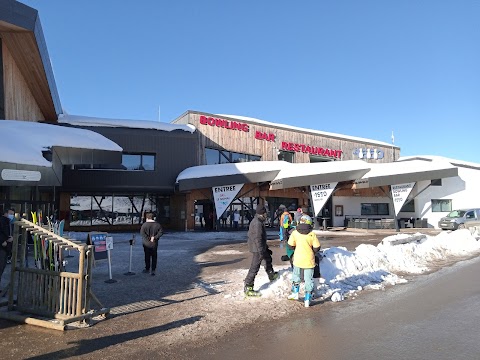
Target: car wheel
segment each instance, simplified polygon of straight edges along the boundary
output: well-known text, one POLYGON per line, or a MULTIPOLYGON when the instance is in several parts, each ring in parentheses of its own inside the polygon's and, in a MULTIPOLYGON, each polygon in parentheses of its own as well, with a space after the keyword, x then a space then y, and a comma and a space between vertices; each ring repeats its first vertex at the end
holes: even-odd
POLYGON ((461 223, 463 224, 459 224, 457 228, 458 229, 464 229, 465 228, 465 224, 461 223))

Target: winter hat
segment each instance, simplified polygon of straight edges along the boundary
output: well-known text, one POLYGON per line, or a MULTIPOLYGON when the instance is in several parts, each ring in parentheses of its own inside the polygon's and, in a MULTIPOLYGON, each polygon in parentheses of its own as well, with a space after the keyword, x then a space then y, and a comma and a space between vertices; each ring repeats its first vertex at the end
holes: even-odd
POLYGON ((264 206, 262 205, 263 206, 258 206, 256 209, 256 214, 265 214, 266 212, 266 210, 264 206))

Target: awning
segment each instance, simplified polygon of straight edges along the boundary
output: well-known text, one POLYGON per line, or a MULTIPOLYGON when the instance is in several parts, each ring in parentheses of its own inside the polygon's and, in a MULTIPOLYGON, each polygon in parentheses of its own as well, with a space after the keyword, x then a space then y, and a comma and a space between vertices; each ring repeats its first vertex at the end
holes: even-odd
POLYGON ((281 171, 270 184, 270 190, 274 190, 306 186, 334 182, 350 181, 360 178, 370 170, 370 164, 360 160, 347 160, 345 161, 335 161, 316 163, 300 163, 292 164, 287 168, 281 171))
POLYGON ((260 183, 272 181, 282 169, 293 165, 284 161, 257 161, 255 162, 234 163, 211 165, 204 165, 191 167, 184 170, 179 174, 176 180, 179 191, 186 191, 196 189, 209 188, 214 186, 218 186, 245 183, 260 183))
POLYGON ((400 161, 389 163, 375 164, 371 164, 371 170, 361 178, 361 187, 374 187, 383 186, 438 179, 458 176, 458 168, 446 161, 438 160, 410 160, 408 161, 400 161))

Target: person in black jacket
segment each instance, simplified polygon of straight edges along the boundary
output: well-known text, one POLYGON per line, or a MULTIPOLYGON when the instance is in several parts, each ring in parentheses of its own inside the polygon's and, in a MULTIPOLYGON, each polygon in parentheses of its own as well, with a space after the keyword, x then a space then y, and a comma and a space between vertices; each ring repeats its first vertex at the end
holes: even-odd
POLYGON ((11 228, 11 221, 14 216, 14 211, 6 208, 3 212, 3 214, 0 218, 0 281, 5 268, 7 263, 8 256, 11 251, 12 247, 13 239, 11 228))
POLYGON ((248 236, 248 244, 249 250, 252 254, 252 262, 248 273, 244 281, 245 286, 244 291, 246 296, 260 296, 259 292, 254 290, 254 280, 260 268, 262 260, 265 260, 265 269, 271 282, 278 278, 278 272, 275 272, 272 265, 272 251, 268 248, 266 236, 265 224, 264 224, 267 217, 265 206, 259 206, 256 210, 256 214, 249 225, 248 236))
POLYGON ((157 263, 157 257, 158 243, 159 239, 163 234, 163 230, 160 224, 154 220, 154 215, 149 211, 146 215, 146 222, 142 226, 140 230, 145 256, 145 268, 142 273, 149 273, 151 268, 151 275, 154 276, 155 274, 157 263))

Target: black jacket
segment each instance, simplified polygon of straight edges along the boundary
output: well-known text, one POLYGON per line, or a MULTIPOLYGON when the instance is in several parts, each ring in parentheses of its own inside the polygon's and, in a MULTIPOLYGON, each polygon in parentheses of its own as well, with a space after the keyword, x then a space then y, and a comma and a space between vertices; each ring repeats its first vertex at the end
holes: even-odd
POLYGON ((163 235, 163 230, 161 226, 158 222, 152 221, 146 221, 142 226, 140 232, 140 233, 142 237, 142 242, 144 246, 151 248, 157 247, 159 238, 163 235), (154 242, 150 241, 151 237, 154 237, 154 242))
POLYGON ((10 219, 2 215, 1 217, 0 215, 0 250, 10 252, 12 248, 12 242, 7 242, 7 246, 5 247, 2 246, 2 243, 8 239, 12 234, 11 235, 11 230, 10 219))
POLYGON ((267 240, 265 227, 264 222, 259 219, 258 215, 255 215, 249 226, 248 235, 248 247, 250 252, 255 253, 264 253, 267 249, 267 240))

